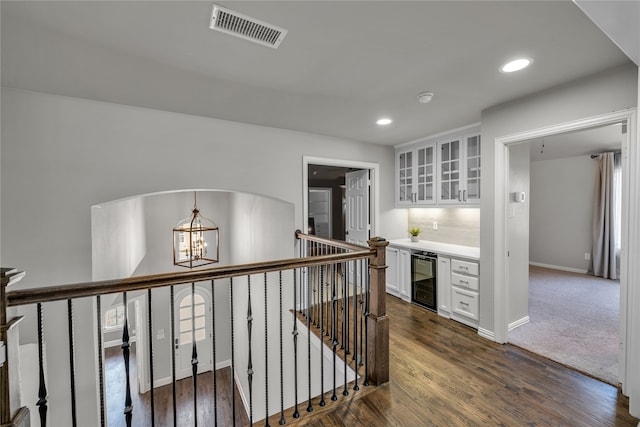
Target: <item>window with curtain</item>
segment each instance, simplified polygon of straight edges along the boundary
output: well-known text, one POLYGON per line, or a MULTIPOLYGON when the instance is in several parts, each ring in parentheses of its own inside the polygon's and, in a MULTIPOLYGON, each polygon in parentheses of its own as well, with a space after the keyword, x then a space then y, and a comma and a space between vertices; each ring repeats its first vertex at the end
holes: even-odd
POLYGON ((611 152, 599 155, 599 165, 594 197, 592 253, 592 263, 590 271, 593 275, 610 279, 618 279, 620 272, 621 224, 621 189, 622 183, 621 154, 611 152))

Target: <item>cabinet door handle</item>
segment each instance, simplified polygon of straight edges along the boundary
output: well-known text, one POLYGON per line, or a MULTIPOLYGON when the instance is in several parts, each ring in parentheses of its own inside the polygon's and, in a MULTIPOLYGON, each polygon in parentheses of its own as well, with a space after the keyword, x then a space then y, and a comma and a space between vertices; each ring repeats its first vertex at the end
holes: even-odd
POLYGON ((467 201, 466 190, 463 190, 463 201, 465 202, 467 201))
POLYGON ((459 190, 458 193, 458 201, 462 201, 461 194, 461 190, 459 190))

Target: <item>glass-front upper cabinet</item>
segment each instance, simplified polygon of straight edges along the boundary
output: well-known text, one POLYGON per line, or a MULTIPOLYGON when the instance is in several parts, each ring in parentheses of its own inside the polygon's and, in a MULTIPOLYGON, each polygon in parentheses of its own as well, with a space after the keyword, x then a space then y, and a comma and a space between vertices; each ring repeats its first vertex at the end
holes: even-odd
POLYGON ((399 206, 410 206, 434 204, 436 201, 435 195, 436 169, 436 142, 432 142, 410 149, 400 149, 396 151, 396 168, 397 172, 396 191, 396 204, 399 206))
POLYGON ((439 141, 440 155, 440 185, 439 202, 448 202, 461 200, 460 158, 460 137, 455 139, 439 141))
POLYGON ((397 188, 397 200, 398 204, 411 204, 414 202, 413 181, 413 173, 414 169, 413 162, 413 150, 399 152, 397 155, 397 169, 398 173, 397 188))
POLYGON ((455 204, 480 203, 480 133, 475 133, 438 141, 439 153, 439 183, 438 204, 455 204))
POLYGON ((477 206, 480 202, 481 165, 481 145, 480 132, 477 127, 470 127, 465 130, 449 133, 440 139, 434 138, 408 146, 396 147, 396 207, 421 207, 439 205, 446 206, 470 204, 477 206))
POLYGON ((465 201, 478 203, 480 199, 481 159, 481 153, 480 134, 475 135, 470 135, 465 138, 466 144, 466 193, 465 201))
POLYGON ((416 203, 433 203, 435 200, 435 148, 435 144, 430 144, 430 145, 417 149, 417 180, 416 203))

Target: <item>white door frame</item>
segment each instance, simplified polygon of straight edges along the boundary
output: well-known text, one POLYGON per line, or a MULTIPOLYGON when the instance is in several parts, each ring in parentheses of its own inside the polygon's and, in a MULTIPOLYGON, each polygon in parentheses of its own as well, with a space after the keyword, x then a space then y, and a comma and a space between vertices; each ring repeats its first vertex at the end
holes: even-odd
POLYGON ((307 156, 303 156, 303 192, 302 221, 303 227, 301 230, 306 233, 308 218, 308 168, 310 164, 316 165, 331 166, 362 169, 368 169, 371 173, 371 192, 370 209, 371 231, 371 237, 378 236, 379 200, 380 200, 379 191, 379 182, 380 176, 378 163, 355 161, 340 159, 327 158, 307 156))
POLYGON ((640 219, 637 214, 640 208, 640 149, 637 145, 637 121, 635 108, 619 111, 499 137, 495 139, 494 227, 495 235, 494 254, 494 315, 495 341, 502 343, 507 342, 509 289, 507 252, 508 248, 508 225, 507 221, 509 182, 509 146, 532 139, 609 124, 622 122, 627 124, 627 137, 622 146, 623 186, 622 227, 621 274, 620 335, 620 362, 619 379, 622 384, 623 393, 627 394, 626 385, 631 377, 626 360, 637 360, 640 355, 640 340, 631 338, 640 332, 640 325, 634 321, 640 314, 640 310, 633 310, 640 304, 640 263, 629 263, 628 259, 640 259, 640 219))

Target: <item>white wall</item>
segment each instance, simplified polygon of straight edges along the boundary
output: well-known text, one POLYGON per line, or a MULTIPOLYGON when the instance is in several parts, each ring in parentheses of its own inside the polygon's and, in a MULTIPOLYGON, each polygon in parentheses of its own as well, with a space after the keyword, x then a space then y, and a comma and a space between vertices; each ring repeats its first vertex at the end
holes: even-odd
POLYGON ((509 306, 508 321, 509 325, 516 324, 528 318, 528 278, 529 250, 528 246, 529 234, 529 210, 530 202, 529 198, 530 188, 530 149, 528 144, 518 144, 509 148, 509 194, 525 192, 525 202, 515 202, 512 197, 508 205, 507 224, 509 232, 509 241, 508 245, 509 255, 509 306))
POLYGON ((92 207, 92 240, 93 280, 103 280, 130 277, 145 255, 146 249, 144 204, 138 197, 92 207))
MULTIPOLYGON (((213 188, 262 194, 294 203, 294 225, 302 230, 302 159, 303 155, 379 163, 381 176, 379 229, 377 234, 388 238, 405 237, 407 216, 395 209, 393 200, 394 152, 392 148, 296 132, 160 111, 19 90, 2 88, 2 145, 1 182, 2 214, 1 242, 3 263, 28 272, 20 287, 34 287, 91 281, 91 232, 90 207, 101 202, 160 191, 189 188, 213 188)), ((95 387, 84 381, 95 376, 94 325, 87 321, 76 327, 76 340, 85 346, 77 358, 80 395, 79 409, 93 408, 84 401, 96 401, 95 387)), ((67 400, 69 370, 65 351, 50 349, 55 361, 50 364, 51 419, 58 425, 66 425, 69 418, 65 405, 56 402, 57 396, 67 400)), ((45 311, 45 321, 57 334, 66 324, 62 304, 51 304, 45 311)), ((20 332, 27 342, 34 342, 34 309, 28 309, 20 332)), ((80 301, 76 306, 76 318, 89 319, 96 318, 92 301, 80 301)), ((97 414, 93 413, 82 418, 89 425, 95 424, 97 414)))
POLYGON ((584 253, 591 253, 592 243, 593 196, 598 170, 598 161, 586 156, 531 162, 530 227, 530 261, 534 263, 560 267, 564 269, 587 272, 591 261, 585 260, 584 253))
MULTIPOLYGON (((599 74, 581 79, 525 98, 486 109, 482 113, 482 133, 483 177, 481 187, 482 198, 481 203, 480 237, 481 259, 480 327, 488 331, 495 331, 494 312, 494 280, 497 274, 494 270, 494 250, 497 244, 495 237, 495 168, 496 138, 516 133, 606 113, 636 107, 637 101, 638 68, 632 65, 628 65, 605 71, 599 74)), ((528 244, 520 249, 528 251, 528 244)))

